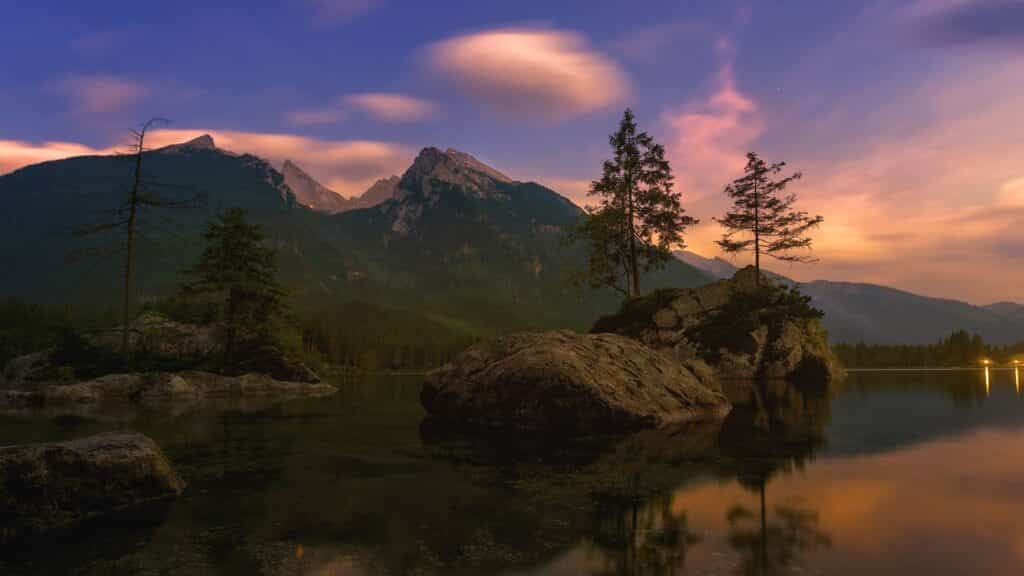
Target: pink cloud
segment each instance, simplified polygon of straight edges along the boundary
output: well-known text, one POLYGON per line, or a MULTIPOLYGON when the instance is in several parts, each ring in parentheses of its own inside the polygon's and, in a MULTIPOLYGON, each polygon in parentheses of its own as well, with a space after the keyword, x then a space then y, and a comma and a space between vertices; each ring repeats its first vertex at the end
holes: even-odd
POLYGON ((134 80, 109 76, 83 76, 79 75, 65 78, 56 84, 56 89, 70 97, 74 103, 77 111, 84 113, 96 114, 109 113, 136 103, 149 93, 149 88, 134 80))
POLYGON ((430 101, 402 94, 388 93, 366 93, 347 96, 346 102, 378 119, 387 122, 399 123, 419 121, 431 117, 436 111, 436 106, 430 101))
POLYGON ((300 109, 289 112, 286 117, 290 123, 301 126, 335 124, 348 117, 353 109, 357 110, 383 122, 394 123, 406 123, 424 120, 434 115, 439 108, 431 101, 404 94, 392 93, 363 93, 340 97, 324 107, 300 109))
POLYGON ((731 62, 723 65, 719 71, 714 92, 704 98, 686 104, 677 110, 664 113, 663 120, 671 132, 667 147, 683 192, 693 199, 717 193, 731 180, 741 173, 746 161, 745 155, 765 128, 755 101, 738 90, 731 62))
POLYGON ((113 153, 113 149, 95 149, 78 143, 62 142, 51 142, 33 143, 16 140, 0 140, 0 175, 4 174, 28 165, 76 156, 103 154, 113 153))
POLYGON ((365 140, 326 140, 290 134, 250 132, 223 130, 181 129, 155 130, 148 139, 149 147, 153 148, 186 141, 204 134, 210 134, 219 148, 232 151, 249 153, 266 159, 278 165, 286 159, 294 161, 324 185, 346 196, 362 193, 377 179, 395 174, 400 174, 410 165, 414 155, 413 151, 395 143, 365 140))
POLYGON ((530 118, 567 119, 599 110, 622 101, 630 91, 626 75, 616 63, 591 47, 584 37, 574 32, 543 28, 502 28, 458 36, 433 44, 428 51, 429 66, 433 71, 451 80, 460 88, 485 105, 502 112, 530 118))

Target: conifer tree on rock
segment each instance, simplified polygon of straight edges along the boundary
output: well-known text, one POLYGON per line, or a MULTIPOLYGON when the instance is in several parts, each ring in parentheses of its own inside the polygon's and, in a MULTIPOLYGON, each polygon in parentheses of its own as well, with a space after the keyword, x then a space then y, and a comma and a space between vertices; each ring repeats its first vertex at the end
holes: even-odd
POLYGON ((806 253, 793 253, 801 249, 810 250, 812 243, 809 231, 823 223, 823 217, 819 215, 812 216, 792 208, 797 200, 796 194, 786 192, 787 185, 802 177, 800 171, 780 178, 785 162, 768 164, 755 153, 750 151, 744 174, 725 187, 724 193, 734 202, 732 208, 722 219, 714 219, 727 230, 721 240, 715 241, 725 253, 753 252, 757 282, 760 283, 760 256, 764 254, 786 262, 814 263, 817 259, 806 253))
POLYGON ((598 199, 598 206, 590 209, 569 237, 574 241, 584 240, 588 245, 588 265, 577 280, 594 288, 611 287, 630 297, 639 295, 641 273, 662 267, 673 258, 671 249, 685 247, 683 236, 687 227, 697 223, 696 219, 686 214, 682 207, 680 194, 673 189, 674 179, 664 148, 645 132, 639 131, 635 117, 630 109, 625 109, 618 131, 608 138, 613 151, 612 158, 604 162, 602 178, 593 182, 588 194, 598 199))
POLYGON ((203 235, 206 245, 199 261, 188 273, 194 279, 184 287, 187 295, 212 297, 217 304, 218 314, 224 330, 224 360, 226 365, 232 364, 240 335, 263 340, 269 337, 272 320, 283 312, 283 300, 284 292, 277 279, 277 269, 274 250, 264 245, 264 236, 260 227, 248 221, 244 210, 235 207, 220 215, 217 220, 210 222, 203 235))

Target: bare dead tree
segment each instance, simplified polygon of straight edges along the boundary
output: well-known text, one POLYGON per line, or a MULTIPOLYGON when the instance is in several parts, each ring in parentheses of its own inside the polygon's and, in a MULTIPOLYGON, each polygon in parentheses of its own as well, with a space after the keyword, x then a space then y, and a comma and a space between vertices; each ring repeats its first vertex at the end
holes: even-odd
MULTIPOLYGON (((81 237, 103 233, 123 231, 122 239, 109 246, 91 252, 99 256, 123 255, 123 280, 121 342, 121 353, 127 358, 129 351, 129 326, 134 294, 134 276, 136 245, 139 234, 138 229, 141 212, 148 208, 179 208, 193 206, 199 203, 204 196, 198 193, 183 199, 173 199, 163 198, 149 191, 149 187, 160 186, 143 178, 143 158, 147 150, 145 140, 148 132, 155 126, 169 122, 161 118, 150 118, 137 130, 133 130, 129 154, 133 160, 133 170, 130 190, 125 201, 119 207, 103 212, 110 219, 74 229, 74 234, 81 237)), ((71 256, 75 258, 90 252, 81 252, 71 256)))

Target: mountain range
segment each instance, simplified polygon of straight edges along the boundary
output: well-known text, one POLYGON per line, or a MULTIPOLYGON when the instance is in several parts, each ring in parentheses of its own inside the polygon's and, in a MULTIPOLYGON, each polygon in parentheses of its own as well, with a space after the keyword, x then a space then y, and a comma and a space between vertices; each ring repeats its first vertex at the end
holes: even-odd
MULTIPOLYGON (((813 305, 825 312, 823 322, 833 342, 893 344, 930 344, 958 329, 979 334, 988 343, 1003 345, 1024 341, 1024 305, 1011 302, 1003 302, 982 306, 955 300, 929 297, 875 284, 819 280, 797 283, 783 276, 768 272, 769 276, 784 282, 798 285, 800 290, 811 297, 813 305)), ((676 252, 676 257, 718 278, 730 277, 736 270, 736 266, 721 258, 707 258, 689 251, 676 252)))
MULTIPOLYGON (((568 285, 566 275, 584 263, 583 248, 565 245, 563 228, 579 219, 582 210, 557 193, 536 183, 517 181, 460 151, 424 148, 401 177, 380 181, 358 199, 335 201, 332 192, 289 161, 280 171, 261 158, 220 149, 208 135, 192 141, 144 153, 142 164, 144 192, 176 201, 202 194, 204 203, 187 208, 150 210, 141 214, 137 258, 137 300, 143 302, 171 294, 200 252, 204 225, 224 209, 241 206, 266 231, 295 306, 358 301, 430 318, 432 322, 481 334, 532 328, 584 328, 619 304, 611 291, 583 292, 568 285)), ((45 303, 69 303, 98 307, 115 306, 120 293, 121 261, 115 254, 119 237, 76 237, 71 231, 101 221, 125 200, 132 181, 132 156, 80 156, 28 166, 0 177, 0 195, 6 207, 0 219, 0 258, 8 267, 0 296, 45 303), (83 254, 69 263, 68 254, 83 254)), ((645 287, 694 286, 710 281, 710 275, 677 261, 664 270, 645 278, 645 287)))

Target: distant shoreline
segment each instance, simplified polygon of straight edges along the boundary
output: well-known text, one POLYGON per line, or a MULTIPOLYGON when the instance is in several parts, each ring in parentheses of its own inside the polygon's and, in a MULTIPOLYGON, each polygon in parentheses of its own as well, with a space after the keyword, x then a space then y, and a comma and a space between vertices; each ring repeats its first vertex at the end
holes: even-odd
POLYGON ((1018 368, 1011 365, 986 366, 971 367, 903 367, 881 368, 846 368, 847 373, 866 372, 918 372, 922 371, 937 372, 941 371, 956 372, 976 371, 980 372, 987 369, 993 371, 1013 371, 1018 368))

